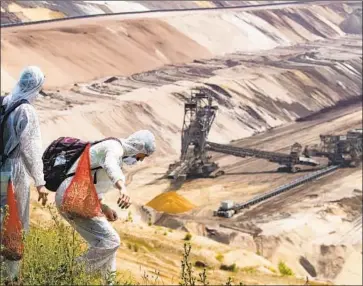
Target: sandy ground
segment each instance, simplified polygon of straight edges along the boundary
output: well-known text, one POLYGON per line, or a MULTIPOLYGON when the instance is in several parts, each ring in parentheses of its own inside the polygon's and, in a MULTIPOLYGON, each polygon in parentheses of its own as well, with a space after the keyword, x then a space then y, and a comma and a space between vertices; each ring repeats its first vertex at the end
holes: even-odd
MULTIPOLYGON (((168 219, 164 217, 160 221, 161 225, 171 226, 171 222, 176 219, 189 222, 198 222, 202 225, 197 227, 182 223, 189 230, 200 234, 205 233, 205 227, 222 230, 217 224, 229 225, 241 229, 252 229, 248 226, 249 222, 262 229, 262 233, 258 238, 248 239, 244 234, 240 240, 231 237, 229 243, 233 245, 244 245, 247 249, 256 250, 275 264, 284 259, 299 275, 327 279, 336 283, 347 283, 358 286, 362 278, 361 250, 362 246, 362 228, 361 219, 362 197, 361 191, 362 181, 362 169, 345 169, 274 198, 245 212, 230 220, 212 218, 212 211, 217 209, 221 200, 230 199, 240 202, 292 180, 304 174, 287 174, 275 173, 276 165, 257 159, 241 159, 228 156, 219 156, 218 161, 225 169, 226 175, 216 179, 204 179, 186 183, 179 192, 199 207, 187 215, 174 216, 168 219), (310 261, 316 268, 313 272, 305 269, 301 264, 301 256, 310 261), (329 256, 322 251, 323 246, 329 247, 329 256), (334 266, 334 260, 339 258, 334 266)), ((329 114, 311 122, 297 123, 263 134, 246 139, 239 143, 243 146, 252 145, 263 149, 286 151, 291 142, 300 142, 304 144, 318 143, 318 135, 322 133, 343 133, 350 129, 361 126, 362 118, 361 106, 355 106, 329 114)), ((153 187, 149 186, 142 191, 138 188, 135 192, 140 193, 139 199, 147 201, 152 192, 146 189, 166 188, 165 184, 153 187)), ((142 176, 140 172, 133 180, 140 180, 137 176, 142 176)), ((214 239, 222 241, 222 235, 214 239)))

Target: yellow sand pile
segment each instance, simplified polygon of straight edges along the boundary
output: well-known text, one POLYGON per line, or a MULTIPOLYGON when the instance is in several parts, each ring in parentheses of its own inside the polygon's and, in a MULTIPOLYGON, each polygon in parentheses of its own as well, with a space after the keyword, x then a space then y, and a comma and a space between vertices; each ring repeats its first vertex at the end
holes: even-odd
POLYGON ((187 200, 175 192, 167 192, 161 194, 157 196, 148 203, 146 205, 160 212, 170 213, 174 214, 178 213, 182 213, 190 210, 194 208, 195 206, 187 200))

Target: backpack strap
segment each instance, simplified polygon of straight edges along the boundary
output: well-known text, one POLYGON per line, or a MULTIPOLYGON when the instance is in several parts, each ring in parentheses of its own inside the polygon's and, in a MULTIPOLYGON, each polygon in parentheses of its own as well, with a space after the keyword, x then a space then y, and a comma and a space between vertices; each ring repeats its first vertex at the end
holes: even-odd
POLYGON ((113 137, 108 137, 100 140, 94 141, 91 143, 92 146, 105 141, 110 140, 114 140, 118 142, 122 145, 122 143, 120 139, 113 137))
MULTIPOLYGON (((0 153, 2 156, 1 161, 1 165, 4 164, 11 154, 16 149, 19 144, 16 145, 8 154, 4 154, 5 145, 4 144, 4 134, 5 124, 10 114, 18 107, 23 104, 30 104, 28 100, 24 99, 23 99, 10 106, 10 108, 6 109, 7 108, 1 105, 0 108, 4 109, 5 111, 3 115, 1 115, 1 127, 0 146, 0 153)), ((2 105, 3 100, 2 98, 1 103, 2 105)))
MULTIPOLYGON (((91 146, 95 145, 102 142, 110 140, 114 140, 118 142, 122 145, 122 141, 117 138, 113 137, 108 137, 103 139, 91 142, 91 146)), ((91 168, 91 171, 96 171, 102 169, 102 167, 101 166, 97 166, 99 167, 91 168)), ((97 184, 97 172, 95 172, 95 174, 93 182, 95 184, 97 184)), ((75 173, 71 173, 66 176, 66 178, 67 178, 71 177, 75 175, 75 173)))
POLYGON ((0 96, 0 114, 4 113, 5 111, 5 106, 3 106, 3 102, 5 98, 5 96, 0 96))

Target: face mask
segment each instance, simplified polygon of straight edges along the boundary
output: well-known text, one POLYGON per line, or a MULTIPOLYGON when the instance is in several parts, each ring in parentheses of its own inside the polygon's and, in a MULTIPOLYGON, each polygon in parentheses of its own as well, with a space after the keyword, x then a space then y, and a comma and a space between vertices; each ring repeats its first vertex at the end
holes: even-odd
POLYGON ((125 157, 127 158, 123 158, 123 163, 127 164, 128 165, 133 165, 137 163, 137 159, 134 157, 125 157))

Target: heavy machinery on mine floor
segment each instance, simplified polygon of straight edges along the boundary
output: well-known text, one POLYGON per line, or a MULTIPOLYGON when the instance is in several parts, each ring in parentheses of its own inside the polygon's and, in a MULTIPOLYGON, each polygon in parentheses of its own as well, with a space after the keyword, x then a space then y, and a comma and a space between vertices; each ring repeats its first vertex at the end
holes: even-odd
POLYGON ((323 157, 327 158, 329 162, 328 166, 292 181, 266 193, 257 196, 243 203, 235 203, 232 201, 223 201, 218 210, 214 212, 214 215, 229 218, 240 211, 305 183, 319 178, 335 171, 339 168, 348 166, 355 167, 360 166, 362 159, 362 140, 363 136, 362 129, 355 129, 351 130, 345 135, 320 135, 320 145, 306 146, 302 152, 302 146, 298 143, 293 144, 289 154, 265 151, 261 150, 214 143, 206 140, 218 111, 218 106, 213 105, 213 96, 210 90, 204 88, 193 90, 191 98, 184 104, 184 116, 181 143, 181 153, 179 161, 169 166, 167 176, 179 185, 188 177, 216 177, 224 174, 224 171, 219 168, 218 164, 212 161, 208 151, 216 152, 241 157, 254 157, 264 159, 278 164, 281 166, 278 170, 284 170, 290 172, 296 172, 298 165, 318 166, 320 164, 310 157, 323 157))
POLYGON ((218 106, 213 105, 213 97, 209 89, 203 88, 193 89, 191 98, 184 104, 184 116, 181 140, 181 153, 179 161, 169 166, 167 177, 176 181, 182 182, 188 177, 217 177, 224 174, 224 171, 220 169, 217 163, 211 161, 211 156, 207 153, 210 151, 241 157, 254 157, 264 159, 276 163, 280 165, 279 171, 295 172, 298 170, 297 165, 318 166, 318 162, 311 158, 302 156, 302 146, 298 143, 293 144, 289 154, 259 150, 257 149, 238 147, 224 144, 220 144, 207 141, 208 135, 218 111, 218 106))
POLYGON ((266 193, 257 196, 243 203, 234 203, 232 200, 222 201, 218 210, 214 212, 214 215, 229 218, 239 212, 265 200, 297 187, 305 183, 319 178, 335 171, 341 167, 358 167, 362 161, 362 144, 363 134, 362 129, 352 129, 345 134, 347 135, 320 135, 320 144, 305 147, 303 154, 307 157, 326 157, 329 161, 328 166, 320 170, 311 173, 279 187, 266 193))
POLYGON ((316 145, 306 146, 303 153, 307 158, 314 157, 324 157, 329 159, 329 165, 339 165, 343 167, 355 167, 360 165, 362 160, 362 140, 363 136, 362 129, 352 129, 344 135, 320 135, 320 144, 316 145))

